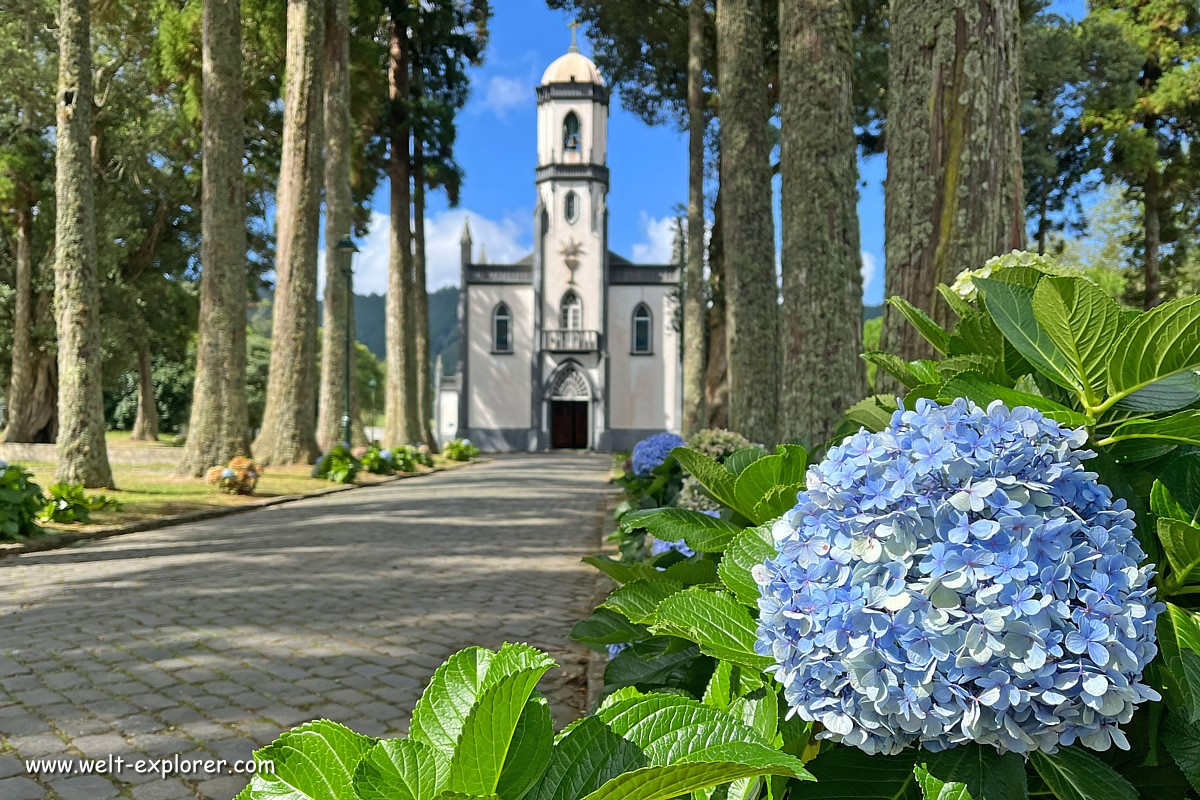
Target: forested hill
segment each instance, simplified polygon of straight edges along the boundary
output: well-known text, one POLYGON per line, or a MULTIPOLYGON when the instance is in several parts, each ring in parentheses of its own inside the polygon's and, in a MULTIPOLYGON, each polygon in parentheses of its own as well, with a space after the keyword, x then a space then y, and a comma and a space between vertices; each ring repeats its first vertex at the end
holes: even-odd
MULTIPOLYGON (((441 354, 444 374, 453 374, 457 368, 458 354, 457 310, 458 294, 457 287, 448 286, 429 294, 429 316, 431 363, 441 354)), ((381 361, 385 359, 386 302, 383 294, 355 295, 355 323, 357 339, 367 347, 381 361)), ((882 315, 882 306, 865 306, 863 319, 870 319, 882 315)))
MULTIPOLYGON (((429 294, 430 359, 432 364, 441 354, 444 373, 453 374, 457 366, 458 356, 457 313, 458 287, 448 286, 429 294)), ((386 306, 385 295, 377 294, 356 295, 354 308, 356 337, 363 344, 381 361, 385 359, 386 306)))

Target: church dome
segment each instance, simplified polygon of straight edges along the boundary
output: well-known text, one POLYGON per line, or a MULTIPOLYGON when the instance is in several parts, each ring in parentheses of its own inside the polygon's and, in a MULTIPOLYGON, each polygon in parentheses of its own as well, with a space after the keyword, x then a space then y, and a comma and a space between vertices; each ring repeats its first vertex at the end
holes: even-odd
POLYGON ((572 50, 553 61, 546 69, 541 79, 541 86, 557 83, 589 83, 604 86, 604 81, 595 63, 577 51, 572 50))

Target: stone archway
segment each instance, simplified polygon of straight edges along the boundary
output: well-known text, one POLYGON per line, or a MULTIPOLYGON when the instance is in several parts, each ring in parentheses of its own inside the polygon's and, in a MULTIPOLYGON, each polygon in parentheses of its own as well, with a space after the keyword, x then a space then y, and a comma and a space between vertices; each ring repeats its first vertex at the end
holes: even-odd
POLYGON ((560 369, 553 379, 547 401, 550 432, 550 448, 555 449, 588 449, 591 445, 591 403, 592 395, 589 383, 578 367, 568 363, 560 369))

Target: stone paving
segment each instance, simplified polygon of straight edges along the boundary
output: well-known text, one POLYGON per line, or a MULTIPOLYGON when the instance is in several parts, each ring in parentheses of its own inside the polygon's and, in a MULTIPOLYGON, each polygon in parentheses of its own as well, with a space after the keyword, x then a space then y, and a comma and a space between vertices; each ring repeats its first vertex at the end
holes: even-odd
POLYGON ((542 683, 561 724, 583 712, 586 651, 567 640, 570 626, 589 612, 594 572, 578 560, 597 549, 607 498, 607 455, 548 454, 504 458, 446 473, 338 494, 200 523, 122 536, 65 549, 0 560, 0 796, 3 800, 230 799, 247 781, 236 775, 99 775, 29 775, 23 762, 30 758, 243 759, 286 727, 320 716, 340 721, 371 735, 400 734, 429 675, 450 653, 472 644, 496 647, 503 641, 526 641, 549 651, 560 664, 542 683))

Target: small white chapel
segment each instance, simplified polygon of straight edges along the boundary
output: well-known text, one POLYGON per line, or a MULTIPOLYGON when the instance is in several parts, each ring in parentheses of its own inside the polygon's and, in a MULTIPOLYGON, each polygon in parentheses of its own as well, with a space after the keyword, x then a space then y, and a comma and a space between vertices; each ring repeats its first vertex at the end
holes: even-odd
POLYGON ((469 227, 464 226, 461 242, 461 276, 458 314, 460 353, 457 375, 441 377, 436 388, 437 429, 441 438, 466 437, 485 451, 529 451, 564 448, 605 451, 628 449, 650 433, 679 430, 681 414, 681 347, 676 313, 683 252, 682 235, 677 236, 672 264, 635 264, 607 249, 609 170, 606 161, 609 92, 594 62, 577 51, 573 35, 569 51, 548 65, 536 90, 537 154, 533 252, 512 264, 489 264, 481 254, 476 261, 469 227))

